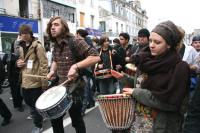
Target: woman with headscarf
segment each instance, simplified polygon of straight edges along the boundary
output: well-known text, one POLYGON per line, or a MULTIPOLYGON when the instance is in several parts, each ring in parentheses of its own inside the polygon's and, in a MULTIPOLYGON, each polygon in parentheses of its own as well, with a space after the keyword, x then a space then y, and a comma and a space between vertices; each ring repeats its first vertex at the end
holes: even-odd
MULTIPOLYGON (((148 47, 139 53, 132 56, 132 60, 136 65, 138 70, 143 74, 139 76, 140 80, 140 87, 136 88, 123 88, 124 93, 132 96, 136 101, 136 110, 135 120, 133 124, 133 129, 136 133, 140 132, 151 133, 178 133, 181 123, 181 116, 180 112, 183 101, 188 91, 188 86, 190 82, 189 78, 190 72, 189 66, 186 62, 182 61, 176 49, 177 46, 181 39, 180 33, 177 27, 173 22, 169 21, 165 21, 157 25, 152 31, 150 35, 150 43, 148 47)), ((122 74, 118 74, 116 77, 123 79, 125 76, 122 74)))

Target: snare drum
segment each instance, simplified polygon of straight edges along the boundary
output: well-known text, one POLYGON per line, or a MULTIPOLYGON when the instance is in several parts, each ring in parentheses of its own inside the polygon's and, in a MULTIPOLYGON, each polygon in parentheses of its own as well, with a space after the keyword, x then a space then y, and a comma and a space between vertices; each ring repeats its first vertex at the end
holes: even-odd
POLYGON ((111 95, 99 95, 97 98, 97 100, 99 104, 99 108, 104 122, 109 129, 114 130, 122 130, 129 129, 133 121, 134 117, 134 109, 135 103, 133 99, 129 96, 124 94, 115 94, 111 95))
POLYGON ((53 87, 44 92, 37 100, 36 103, 36 108, 41 115, 46 118, 51 119, 55 119, 61 116, 71 107, 72 103, 72 99, 68 96, 66 88, 63 86, 56 86, 54 87, 53 87))
POLYGON ((95 73, 95 77, 98 79, 103 79, 112 77, 111 73, 111 69, 102 69, 104 70, 100 70, 93 72, 95 73))

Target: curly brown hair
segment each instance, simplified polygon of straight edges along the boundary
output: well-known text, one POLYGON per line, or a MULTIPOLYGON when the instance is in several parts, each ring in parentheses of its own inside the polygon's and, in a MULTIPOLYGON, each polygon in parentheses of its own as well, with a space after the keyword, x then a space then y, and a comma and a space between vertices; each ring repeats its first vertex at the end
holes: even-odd
POLYGON ((67 23, 62 17, 58 16, 54 17, 52 17, 49 22, 48 22, 46 31, 50 39, 50 40, 55 41, 55 38, 52 37, 51 32, 52 22, 58 19, 60 19, 61 23, 63 27, 62 29, 61 38, 63 38, 71 36, 69 28, 67 23))

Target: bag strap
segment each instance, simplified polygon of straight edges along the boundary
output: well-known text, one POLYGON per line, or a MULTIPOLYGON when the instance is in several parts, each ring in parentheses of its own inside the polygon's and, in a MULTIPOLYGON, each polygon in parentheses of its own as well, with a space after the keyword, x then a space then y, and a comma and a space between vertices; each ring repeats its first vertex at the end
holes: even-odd
POLYGON ((76 37, 72 37, 68 38, 68 41, 69 47, 71 51, 73 59, 75 59, 76 62, 79 62, 81 60, 79 54, 78 56, 78 51, 76 49, 74 39, 76 37))
MULTIPOLYGON (((112 53, 110 49, 109 51, 109 57, 110 61, 111 69, 113 69, 112 57, 112 53)), ((99 63, 96 63, 95 65, 94 72, 96 72, 97 67, 99 63)), ((99 55, 100 56, 101 56, 103 49, 101 48, 99 55)))

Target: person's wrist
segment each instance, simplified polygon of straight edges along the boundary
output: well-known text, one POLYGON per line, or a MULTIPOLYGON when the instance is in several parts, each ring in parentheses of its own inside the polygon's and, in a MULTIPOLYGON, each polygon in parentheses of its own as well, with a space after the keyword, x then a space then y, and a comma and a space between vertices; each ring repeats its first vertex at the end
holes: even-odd
POLYGON ((53 74, 56 72, 53 70, 51 70, 50 73, 53 74))
POLYGON ((80 70, 78 64, 76 62, 75 66, 76 64, 76 70, 79 71, 80 70))
POLYGON ((79 67, 78 67, 77 63, 73 65, 72 64, 72 68, 78 72, 79 71, 79 67))

